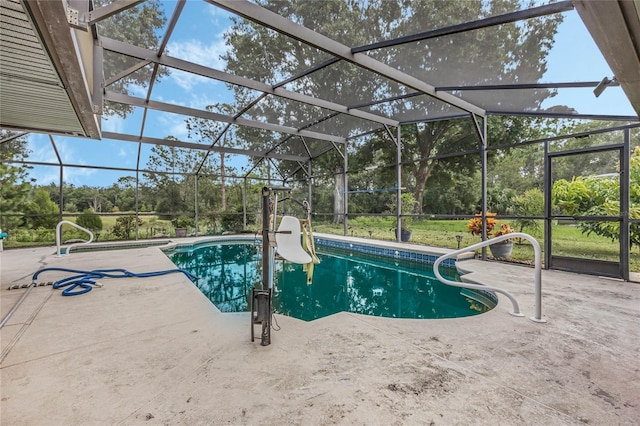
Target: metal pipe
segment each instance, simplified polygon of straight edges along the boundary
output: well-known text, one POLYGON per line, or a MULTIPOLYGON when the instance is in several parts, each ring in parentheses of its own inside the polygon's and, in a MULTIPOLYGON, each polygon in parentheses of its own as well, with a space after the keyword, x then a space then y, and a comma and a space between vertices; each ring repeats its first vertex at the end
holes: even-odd
POLYGON ((401 133, 401 125, 396 128, 396 188, 396 241, 401 242, 401 218, 402 210, 401 212, 402 180, 402 171, 401 158, 402 154, 401 133))
POLYGON ((544 241, 545 269, 549 269, 551 264, 552 248, 552 186, 553 182, 552 175, 552 157, 549 156, 549 141, 544 141, 544 171, 543 176, 544 184, 544 241))
MULTIPOLYGON (((487 122, 486 117, 483 118, 483 122, 481 138, 481 166, 482 170, 481 174, 482 208, 482 239, 483 241, 487 239, 487 183, 488 165, 487 148, 488 144, 487 139, 487 122)), ((482 251, 482 259, 487 260, 486 250, 486 246, 483 246, 482 251)))
POLYGON ((308 194, 309 212, 313 211, 313 207, 314 207, 312 199, 313 191, 313 185, 312 164, 312 160, 310 159, 308 163, 308 194))
MULTIPOLYGON (((343 186, 346 192, 348 187, 348 143, 344 143, 344 155, 343 162, 344 166, 343 175, 343 186)), ((346 193, 343 196, 343 202, 344 218, 343 223, 344 227, 344 236, 348 236, 348 194, 346 193)))
POLYGON ((199 237, 199 226, 198 221, 199 217, 198 212, 199 214, 198 203, 198 194, 199 188, 198 184, 199 180, 199 176, 196 172, 195 176, 195 180, 194 185, 195 192, 194 196, 195 212, 194 222, 195 226, 195 235, 199 237))
POLYGON ((26 290, 21 297, 7 314, 0 323, 0 330, 5 325, 14 313, 22 303, 27 296, 35 285, 37 283, 33 282, 32 282, 26 290))
POLYGON ((262 289, 266 291, 269 287, 269 275, 270 273, 269 254, 270 237, 269 239, 270 221, 270 217, 269 194, 270 190, 268 187, 264 187, 262 193, 262 245, 262 289))
POLYGON ((624 148, 620 150, 620 174, 619 178, 620 202, 620 210, 619 214, 622 216, 620 226, 619 240, 620 244, 620 254, 619 252, 620 261, 621 275, 625 281, 629 281, 630 277, 629 269, 630 255, 630 223, 629 221, 630 213, 630 132, 627 128, 624 132, 624 148))
POLYGON ((247 230, 247 205, 246 207, 247 201, 246 197, 247 189, 247 178, 246 175, 243 179, 243 189, 242 193, 243 207, 243 230, 247 230))

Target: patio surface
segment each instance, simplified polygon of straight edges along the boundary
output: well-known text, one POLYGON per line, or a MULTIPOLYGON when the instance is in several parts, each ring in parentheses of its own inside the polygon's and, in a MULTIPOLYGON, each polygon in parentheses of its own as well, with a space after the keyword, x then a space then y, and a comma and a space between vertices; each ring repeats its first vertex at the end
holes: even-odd
MULTIPOLYGON (((342 313, 308 323, 276 314, 279 331, 272 330, 270 347, 251 341, 249 313, 221 314, 182 273, 152 278, 104 279, 104 287, 76 297, 63 297, 49 286, 34 288, 1 331, 1 425, 110 424, 397 425, 637 425, 640 418, 640 309, 639 284, 555 271, 543 271, 543 316, 548 322, 540 325, 526 318, 533 315, 533 268, 470 259, 464 263, 473 280, 507 289, 517 297, 525 318, 510 316, 511 303, 501 295, 499 305, 489 313, 461 319, 427 320, 393 319, 342 313)), ((25 290, 6 290, 10 285, 30 283, 32 274, 42 267, 61 267, 86 270, 116 268, 145 272, 176 268, 158 247, 98 252, 79 252, 58 259, 49 248, 7 250, 1 253, 1 309, 3 319, 25 290)), ((53 281, 70 274, 51 272, 42 274, 38 281, 53 281)))

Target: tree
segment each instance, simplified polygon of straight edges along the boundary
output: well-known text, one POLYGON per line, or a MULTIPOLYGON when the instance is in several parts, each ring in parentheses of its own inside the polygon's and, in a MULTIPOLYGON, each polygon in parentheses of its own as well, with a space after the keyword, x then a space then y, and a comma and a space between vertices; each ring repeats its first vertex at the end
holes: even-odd
POLYGON ((28 198, 33 180, 29 180, 28 175, 28 166, 16 162, 22 161, 28 156, 29 152, 26 139, 22 137, 11 140, 6 140, 16 135, 15 132, 0 130, 0 165, 0 228, 4 230, 10 230, 19 226, 24 220, 18 215, 23 213, 23 208, 28 198))
POLYGON ((529 228, 537 232, 540 228, 539 222, 534 219, 526 218, 526 216, 542 216, 544 213, 544 194, 540 189, 532 188, 519 195, 514 196, 511 201, 512 207, 512 213, 519 216, 524 216, 513 220, 514 222, 519 229, 519 232, 523 232, 524 228, 529 228))
MULTIPOLYGON (((167 220, 187 211, 193 205, 194 195, 194 167, 202 162, 205 152, 170 146, 156 145, 151 149, 152 153, 147 163, 147 169, 154 172, 145 172, 143 175, 146 182, 155 193, 157 198, 156 212, 165 213, 167 220)), ((177 140, 172 136, 168 136, 166 140, 177 140)))
MULTIPOLYGON (((575 176, 570 180, 562 179, 554 182, 552 194, 554 204, 566 215, 573 216, 620 216, 620 203, 619 192, 620 188, 619 175, 609 176, 589 175, 591 176, 575 176)), ((636 147, 630 158, 630 203, 629 216, 633 219, 640 219, 640 147, 636 147)), ((620 221, 581 221, 576 225, 587 235, 594 234, 610 238, 614 241, 619 239, 620 231, 620 221)), ((640 228, 634 226, 630 236, 631 246, 640 246, 640 228)))
MULTIPOLYGON (((162 30, 166 22, 161 0, 148 0, 136 7, 128 9, 98 23, 98 30, 101 35, 124 42, 154 50, 159 49, 160 41, 157 33, 162 30)), ((153 73, 151 67, 143 67, 137 71, 111 84, 107 89, 115 92, 129 94, 129 85, 145 86, 153 73)), ((132 58, 108 51, 104 51, 104 66, 105 80, 128 68, 135 64, 132 58)), ((126 105, 109 102, 105 102, 104 109, 105 116, 114 114, 124 117, 133 111, 133 107, 126 105)), ((169 74, 168 67, 158 67, 156 80, 169 74)), ((113 0, 94 0, 94 6, 101 7, 110 4, 113 0)))
MULTIPOLYGON (((219 141, 218 146, 224 145, 220 140, 224 141, 233 132, 228 125, 210 120, 194 117, 186 119, 187 128, 190 136, 194 136, 198 138, 201 143, 206 143, 211 145, 219 141)), ((224 152, 219 152, 219 167, 221 198, 221 211, 225 211, 227 207, 226 186, 226 182, 227 168, 225 164, 225 158, 226 156, 224 152)), ((232 115, 233 109, 231 105, 218 103, 205 108, 210 111, 228 115, 232 115)), ((210 158, 210 152, 205 155, 202 161, 203 168, 194 171, 213 172, 215 168, 213 164, 205 162, 210 158)), ((199 163, 193 166, 199 167, 199 163)))
POLYGON ((42 228, 51 229, 55 227, 58 222, 59 216, 59 206, 51 200, 49 196, 49 192, 44 188, 36 188, 33 193, 30 200, 25 203, 23 207, 23 211, 25 215, 25 224, 32 229, 42 228))
MULTIPOLYGON (((499 83, 538 82, 546 70, 546 56, 553 43, 553 36, 563 16, 558 14, 505 25, 457 34, 453 36, 441 37, 367 52, 372 56, 405 73, 439 85, 477 85, 499 83)), ((386 1, 332 0, 323 2, 262 0, 260 4, 272 11, 350 46, 364 45, 372 41, 418 33, 428 28, 443 27, 519 9, 520 1, 512 0, 486 3, 481 1, 386 1)), ((245 20, 235 18, 233 27, 224 35, 230 50, 223 56, 229 72, 274 84, 283 76, 294 75, 326 58, 316 49, 245 20), (319 58, 314 63, 308 58, 319 58)), ((453 152, 455 147, 480 146, 474 123, 467 119, 405 125, 402 130, 404 171, 403 184, 411 189, 419 203, 418 213, 422 213, 424 192, 442 153, 453 152)), ((364 72, 354 65, 343 61, 310 76, 288 83, 292 90, 300 90, 307 94, 352 105, 375 98, 382 99, 405 93, 405 88, 374 73, 364 72)), ((300 128, 319 119, 317 109, 269 97, 250 109, 248 117, 259 117, 271 121, 283 117, 300 128)), ((427 96, 420 96, 405 102, 375 104, 371 109, 399 117, 407 116, 408 111, 420 109, 445 116, 451 114, 451 107, 427 96)), ((496 119, 509 125, 497 127, 498 139, 512 141, 528 128, 529 119, 496 119)), ((339 116, 326 123, 309 127, 312 131, 339 127, 352 134, 367 130, 363 124, 339 116)), ((543 101, 554 93, 546 89, 531 90, 529 97, 533 110, 539 109, 543 101)), ((268 137, 254 138, 242 139, 252 148, 263 149, 274 141, 268 137)), ((242 105, 250 98, 251 90, 235 87, 236 101, 242 105)), ((314 167, 328 173, 340 164, 314 161, 314 167)), ((395 149, 389 139, 385 137, 388 153, 394 153, 395 149)), ((516 100, 503 100, 504 107, 516 107, 516 100)), ((281 170, 295 170, 298 164, 283 164, 281 170)))

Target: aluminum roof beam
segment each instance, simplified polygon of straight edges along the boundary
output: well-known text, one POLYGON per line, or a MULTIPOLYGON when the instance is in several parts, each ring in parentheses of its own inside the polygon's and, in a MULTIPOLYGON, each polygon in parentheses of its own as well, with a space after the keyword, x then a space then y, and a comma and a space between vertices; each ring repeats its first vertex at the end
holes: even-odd
POLYGON ((275 124, 240 118, 234 118, 223 114, 155 101, 145 101, 144 99, 118 93, 110 92, 106 92, 105 99, 111 101, 127 105, 155 110, 211 120, 266 130, 270 131, 309 137, 331 141, 335 143, 345 143, 347 138, 304 130, 299 130, 295 128, 275 124))
POLYGON ((131 45, 101 36, 100 41, 104 49, 143 60, 150 60, 158 64, 232 84, 280 97, 312 105, 377 123, 398 126, 398 121, 386 117, 362 111, 351 109, 343 105, 276 87, 267 84, 231 74, 176 58, 164 55, 159 57, 155 51, 131 45))
POLYGON ((637 122, 640 118, 636 116, 606 115, 598 114, 577 114, 565 113, 543 112, 524 112, 502 111, 487 111, 487 115, 512 116, 538 117, 551 118, 580 119, 578 120, 593 120, 616 121, 630 121, 637 122))
MULTIPOLYGON (((163 139, 148 137, 141 137, 133 135, 111 132, 103 132, 104 138, 137 143, 143 143, 181 148, 192 149, 203 151, 210 151, 264 158, 266 157, 262 152, 251 150, 218 146, 213 146, 175 140, 163 139)), ((278 154, 276 153, 269 156, 269 158, 291 161, 307 161, 308 159, 304 157, 286 154, 278 154)))
POLYGON ((114 15, 137 5, 146 0, 118 0, 106 6, 88 12, 84 20, 88 25, 92 25, 98 22, 108 18, 114 15))
POLYGON ((519 11, 490 17, 483 19, 423 32, 407 36, 352 48, 352 53, 355 53, 384 48, 445 36, 452 35, 465 32, 519 21, 569 11, 573 9, 573 5, 571 1, 561 1, 559 2, 519 11))
MULTIPOLYGON (((450 91, 466 91, 499 90, 514 90, 537 89, 584 88, 596 87, 601 82, 597 81, 586 81, 582 82, 569 82, 547 83, 523 83, 505 84, 462 86, 442 86, 437 87, 437 90, 450 91)), ((619 86, 619 82, 613 82, 607 85, 610 86, 619 86)))
MULTIPOLYGON (((169 40, 177 23, 187 0, 180 0, 176 6, 168 27, 164 35, 159 48, 157 52, 157 56, 160 57, 165 50, 169 40)), ((159 69, 159 63, 154 63, 154 64, 145 100, 145 104, 149 102, 157 76, 159 69)), ((144 130, 146 126, 146 122, 148 110, 145 106, 139 136, 142 138, 144 134, 144 130)), ((138 148, 137 162, 136 167, 139 168, 141 149, 141 141, 138 148)))
MULTIPOLYGON (((417 78, 413 77, 385 64, 362 53, 352 53, 351 48, 336 41, 291 21, 266 9, 245 0, 205 0, 211 3, 231 12, 290 37, 312 46, 355 64, 361 67, 459 108, 484 117, 486 111, 479 107, 450 94, 437 91, 435 87, 417 78)), ((395 125, 390 123, 380 123, 382 124, 395 125)))

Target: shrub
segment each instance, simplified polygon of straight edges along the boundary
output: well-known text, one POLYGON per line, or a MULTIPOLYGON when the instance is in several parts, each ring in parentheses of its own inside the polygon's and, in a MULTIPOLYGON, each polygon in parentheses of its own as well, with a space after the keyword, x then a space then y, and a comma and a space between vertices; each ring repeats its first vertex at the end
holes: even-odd
MULTIPOLYGON (((528 190, 523 193, 512 198, 513 210, 513 214, 520 216, 541 216, 544 212, 544 197, 543 192, 539 189, 534 188, 528 190)), ((521 233, 525 228, 529 228, 535 231, 540 231, 540 224, 534 219, 518 218, 513 220, 521 233)))
MULTIPOLYGON (((477 213, 475 217, 469 220, 467 224, 467 228, 471 234, 475 236, 482 235, 482 213, 477 213)), ((487 235, 490 235, 494 228, 497 222, 495 218, 496 213, 491 212, 487 212, 487 216, 486 220, 487 226, 487 235)))
MULTIPOLYGON (((504 235, 510 234, 516 232, 508 223, 503 223, 498 230, 493 233, 493 237, 498 237, 504 235)), ((504 240, 506 241, 504 242, 508 241, 510 240, 504 240)))
POLYGON ((172 219, 171 222, 175 229, 176 228, 186 228, 193 227, 194 225, 194 221, 193 219, 186 216, 180 216, 180 217, 172 219))
POLYGON ((88 209, 83 212, 83 214, 76 219, 76 224, 92 231, 93 232, 98 232, 102 230, 103 226, 101 217, 91 210, 88 209))
POLYGON ((225 231, 234 232, 239 232, 243 230, 243 217, 242 213, 234 212, 226 212, 221 215, 221 223, 222 227, 225 231))
MULTIPOLYGON (((131 232, 135 230, 136 222, 136 216, 123 216, 116 219, 116 223, 112 230, 113 234, 117 237, 121 239, 130 239, 131 232)), ((143 221, 138 218, 138 226, 142 225, 143 221)))

